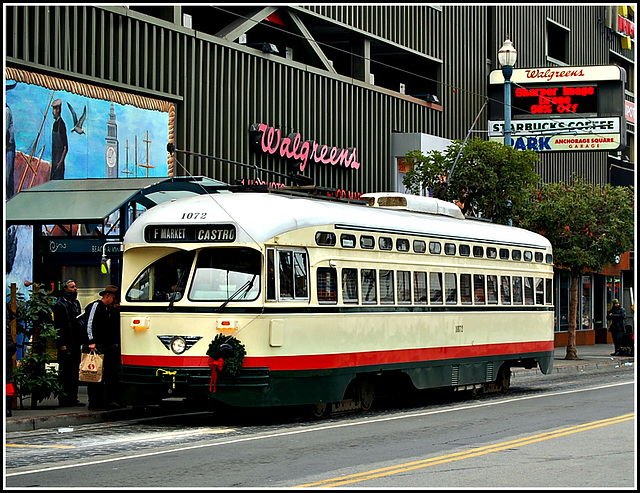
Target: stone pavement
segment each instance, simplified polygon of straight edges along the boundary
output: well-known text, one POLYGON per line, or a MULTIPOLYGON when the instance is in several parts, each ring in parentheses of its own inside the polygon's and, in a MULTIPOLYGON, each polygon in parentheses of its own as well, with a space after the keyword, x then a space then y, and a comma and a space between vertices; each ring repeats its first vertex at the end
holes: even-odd
MULTIPOLYGON (((37 409, 31 409, 29 400, 25 398, 25 408, 12 410, 13 416, 5 419, 5 431, 9 432, 56 428, 61 432, 73 427, 87 424, 102 423, 166 414, 168 410, 157 406, 153 406, 148 408, 132 407, 102 411, 91 411, 84 407, 59 407, 56 399, 49 399, 38 403, 37 409)), ((553 373, 590 371, 624 366, 633 366, 635 357, 617 356, 610 356, 614 346, 608 344, 578 346, 578 360, 565 360, 566 347, 555 347, 553 373)), ((542 376, 539 369, 532 369, 512 368, 512 382, 516 382, 521 379, 542 376)), ((87 400, 86 385, 81 384, 79 391, 79 400, 86 404, 87 400)))

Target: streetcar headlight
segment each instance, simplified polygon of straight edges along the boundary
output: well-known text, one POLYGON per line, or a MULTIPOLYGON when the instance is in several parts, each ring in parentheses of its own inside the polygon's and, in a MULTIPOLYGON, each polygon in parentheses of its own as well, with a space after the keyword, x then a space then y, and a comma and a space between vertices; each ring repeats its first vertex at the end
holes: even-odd
POLYGON ((176 354, 182 354, 186 349, 186 342, 184 338, 180 337, 176 337, 172 339, 170 346, 172 351, 176 354))

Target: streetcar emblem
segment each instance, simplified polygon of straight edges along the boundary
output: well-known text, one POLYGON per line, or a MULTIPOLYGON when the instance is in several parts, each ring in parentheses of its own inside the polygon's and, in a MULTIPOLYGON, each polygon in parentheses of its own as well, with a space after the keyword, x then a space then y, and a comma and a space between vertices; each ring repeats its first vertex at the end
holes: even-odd
POLYGON ((188 350, 203 337, 201 336, 190 336, 168 335, 159 335, 158 338, 163 344, 167 349, 176 352, 174 348, 177 346, 174 343, 174 341, 179 339, 180 343, 184 342, 183 350, 180 352, 184 352, 188 350))

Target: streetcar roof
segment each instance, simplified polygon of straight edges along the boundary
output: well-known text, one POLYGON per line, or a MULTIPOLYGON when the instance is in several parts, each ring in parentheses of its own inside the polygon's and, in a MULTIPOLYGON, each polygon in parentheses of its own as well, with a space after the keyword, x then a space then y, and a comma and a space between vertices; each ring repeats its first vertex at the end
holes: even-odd
POLYGON ((173 200, 156 206, 148 210, 132 223, 124 238, 125 244, 144 243, 144 230, 147 225, 164 225, 169 226, 235 224, 237 228, 236 242, 263 243, 278 235, 298 229, 315 226, 320 227, 333 225, 342 230, 412 235, 467 241, 475 241, 543 248, 551 247, 549 241, 539 234, 523 229, 481 221, 456 219, 448 216, 377 207, 297 196, 272 193, 238 193, 203 195, 173 200))

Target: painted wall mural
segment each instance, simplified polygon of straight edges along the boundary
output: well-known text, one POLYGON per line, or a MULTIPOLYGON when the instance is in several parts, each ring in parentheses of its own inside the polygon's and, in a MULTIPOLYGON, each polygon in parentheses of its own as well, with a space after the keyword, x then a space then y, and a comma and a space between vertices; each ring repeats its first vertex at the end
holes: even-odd
MULTIPOLYGON (((167 153, 167 143, 174 143, 175 107, 172 103, 18 69, 7 67, 5 71, 5 150, 5 201, 23 190, 54 180, 100 178, 170 177, 174 175, 173 157, 167 153)), ((12 226, 6 230, 6 285, 14 281, 19 287, 32 277, 32 242, 33 232, 31 226, 12 226)))

